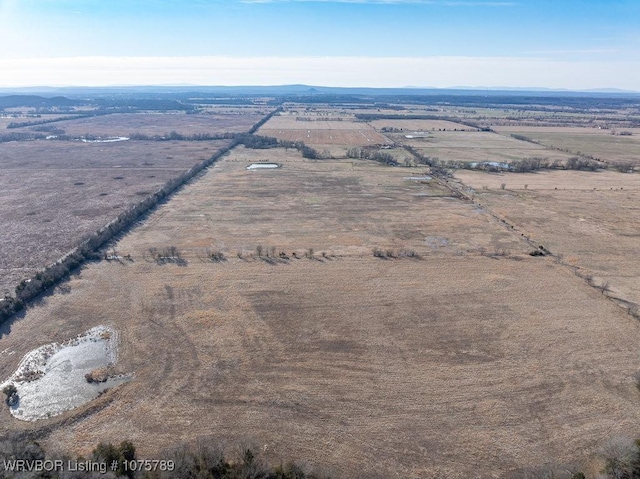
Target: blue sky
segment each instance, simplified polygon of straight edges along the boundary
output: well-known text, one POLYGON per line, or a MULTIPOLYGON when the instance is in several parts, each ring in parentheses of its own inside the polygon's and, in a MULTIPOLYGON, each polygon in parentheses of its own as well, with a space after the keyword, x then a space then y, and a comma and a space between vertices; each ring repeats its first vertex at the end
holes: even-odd
POLYGON ((0 86, 97 84, 268 84, 307 83, 336 86, 531 86, 574 89, 613 87, 640 90, 640 0, 629 0, 315 0, 0 0, 0 86))

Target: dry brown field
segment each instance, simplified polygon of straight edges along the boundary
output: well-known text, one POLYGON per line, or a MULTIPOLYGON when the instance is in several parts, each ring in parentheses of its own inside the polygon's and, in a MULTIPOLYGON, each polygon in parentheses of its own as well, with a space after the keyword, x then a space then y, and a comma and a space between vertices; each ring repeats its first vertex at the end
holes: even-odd
POLYGON ((505 173, 498 175, 483 175, 477 172, 458 171, 455 175, 466 184, 475 188, 477 201, 487 206, 513 224, 521 231, 542 244, 556 254, 561 254, 566 265, 579 267, 582 274, 591 274, 596 285, 608 282, 613 296, 635 303, 640 303, 640 288, 636 279, 640 276, 640 262, 637 258, 638 236, 640 229, 640 175, 619 173, 610 171, 594 173, 561 171, 530 174, 505 173), (503 182, 507 186, 503 192, 499 187, 503 182))
POLYGON ((632 132, 633 135, 640 134, 640 128, 620 128, 606 129, 595 126, 575 127, 577 126, 556 127, 534 126, 496 126, 492 129, 500 133, 511 134, 511 133, 527 135, 527 133, 557 133, 594 135, 600 135, 609 136, 618 134, 623 131, 627 131, 632 132))
POLYGON ((583 468, 605 440, 617 434, 636 434, 640 425, 639 394, 631 377, 639 367, 640 324, 553 259, 528 257, 529 245, 476 204, 449 196, 448 190, 435 181, 408 179, 417 169, 385 167, 368 161, 306 161, 292 151, 237 149, 165 204, 115 245, 116 250, 133 255, 134 263, 102 262, 87 265, 62 288, 66 293, 45 297, 9 327, 11 332, 0 339, 0 375, 9 376, 25 352, 44 343, 73 336, 97 324, 108 324, 120 331, 120 369, 136 374, 132 381, 108 392, 89 406, 37 424, 19 422, 1 410, 0 431, 44 428, 46 446, 86 454, 98 441, 134 440, 142 457, 156 458, 176 441, 210 437, 228 444, 255 444, 267 460, 305 459, 340 478, 501 477, 546 465, 576 463, 583 468), (177 246, 183 253, 183 264, 155 264, 148 256, 149 247, 177 246), (370 252, 373 247, 416 250, 422 258, 377 259, 370 252), (254 251, 258 244, 286 252, 289 259, 258 259, 254 251), (280 169, 246 171, 248 163, 267 160, 280 162, 280 169), (205 260, 205 248, 225 251, 228 260, 219 264, 205 260), (313 247, 314 259, 292 257, 313 247), (497 249, 509 250, 507 256, 480 255, 497 249))
POLYGON ((520 253, 528 251, 520 241, 499 228, 489 234, 486 226, 492 223, 472 206, 452 199, 450 191, 432 180, 412 179, 425 177, 424 171, 416 168, 392 168, 370 161, 303 160, 295 150, 252 150, 237 148, 233 154, 213 167, 209 183, 177 196, 171 203, 181 211, 183 225, 178 237, 174 215, 169 222, 164 217, 170 210, 160 212, 138 229, 136 238, 145 244, 143 251, 150 247, 162 247, 157 237, 177 240, 185 235, 181 242, 185 255, 195 258, 207 247, 219 249, 232 256, 238 251, 254 252, 257 245, 281 248, 290 254, 295 251, 302 254, 309 248, 332 255, 370 255, 373 248, 411 249, 421 254, 476 252, 482 246, 493 251, 498 248, 520 253), (276 162, 283 165, 280 169, 247 171, 245 166, 261 161, 276 162), (193 227, 202 234, 194 234, 193 227))
POLYGON ((368 146, 388 144, 394 143, 386 137, 378 133, 374 130, 365 127, 358 130, 354 129, 297 129, 281 130, 261 128, 258 134, 274 137, 284 141, 303 142, 309 146, 328 145, 343 146, 346 148, 356 146, 368 146))
POLYGON ((451 149, 456 148, 461 150, 480 149, 507 150, 519 150, 524 148, 529 149, 545 150, 544 147, 533 145, 505 136, 489 132, 481 132, 475 131, 471 132, 439 131, 429 132, 427 138, 415 139, 416 146, 419 145, 424 148, 447 148, 451 149))
POLYGON ((203 142, 137 142, 93 143, 50 141, 13 142, 0 145, 0 222, 3 226, 1 245, 3 253, 0 257, 0 294, 12 290, 19 281, 32 276, 36 270, 58 259, 75 246, 84 236, 97 230, 127 208, 155 191, 167 181, 213 155, 221 147, 227 145, 229 141, 203 142))
POLYGON ((384 128, 392 128, 404 130, 408 133, 418 131, 447 130, 470 131, 477 131, 477 129, 466 125, 445 120, 404 120, 400 119, 386 120, 383 119, 367 122, 377 130, 380 130, 384 128))
POLYGON ((242 132, 247 131, 264 116, 250 113, 245 115, 197 114, 189 114, 179 113, 173 114, 151 113, 147 114, 137 113, 125 114, 111 114, 73 120, 69 120, 52 123, 58 128, 64 129, 66 134, 75 136, 90 135, 105 137, 110 136, 127 136, 133 133, 138 133, 148 135, 168 135, 172 130, 185 135, 202 134, 213 134, 227 132, 242 132))
MULTIPOLYGON (((355 121, 352 119, 334 120, 330 120, 323 116, 300 116, 293 114, 275 115, 266 123, 261 128, 261 130, 302 130, 306 131, 311 130, 373 130, 373 128, 364 122, 355 121), (298 118, 308 118, 311 120, 301 120, 298 118)), ((343 118, 341 116, 336 118, 343 118)))
POLYGON ((510 137, 489 132, 449 131, 431 131, 426 138, 417 138, 407 139, 405 135, 393 134, 387 136, 399 143, 411 146, 417 149, 425 156, 436 157, 442 160, 468 162, 482 162, 486 161, 503 162, 514 162, 531 157, 546 158, 550 161, 557 160, 564 163, 571 155, 542 146, 514 139, 510 137))
MULTIPOLYGON (((522 134, 546 146, 565 149, 575 154, 579 152, 607 161, 627 161, 636 164, 640 164, 640 133, 629 136, 612 135, 610 130, 601 130, 590 128, 577 128, 545 129, 541 131, 536 128, 529 128, 524 130, 520 127, 510 129, 505 127, 500 130, 505 133, 517 133, 522 134)), ((632 129, 620 128, 614 131, 633 131, 632 129)))
POLYGON ((387 137, 377 132, 373 127, 366 123, 347 120, 339 121, 326 120, 324 116, 306 116, 314 121, 301 121, 297 115, 293 114, 277 115, 273 117, 259 129, 258 134, 277 138, 286 141, 300 141, 317 148, 328 148, 332 154, 343 155, 345 150, 351 147, 380 145, 394 143, 387 137))

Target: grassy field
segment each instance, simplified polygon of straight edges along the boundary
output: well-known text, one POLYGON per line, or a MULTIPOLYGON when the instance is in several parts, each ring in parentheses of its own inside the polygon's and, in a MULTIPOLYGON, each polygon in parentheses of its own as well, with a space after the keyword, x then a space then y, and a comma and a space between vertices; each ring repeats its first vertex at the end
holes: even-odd
POLYGON ((96 441, 132 439, 143 456, 154 457, 177 441, 207 436, 231 444, 242 442, 256 445, 264 457, 274 461, 303 458, 324 467, 336 477, 491 477, 545 465, 588 460, 611 435, 636 432, 640 421, 637 390, 631 377, 640 365, 637 356, 640 324, 552 259, 527 256, 530 246, 475 204, 455 198, 436 181, 410 179, 413 169, 385 167, 368 161, 306 161, 290 150, 237 150, 169 201, 114 246, 120 253, 133 255, 134 263, 102 262, 89 265, 62 287, 65 293, 47 297, 10 326, 11 333, 0 339, 0 374, 10 375, 23 353, 45 342, 70 337, 103 322, 121 331, 120 368, 136 374, 132 381, 105 394, 93 404, 40 424, 19 423, 2 410, 0 431, 47 428, 46 445, 85 454, 96 441), (158 264, 149 257, 149 247, 176 246, 183 254, 180 264, 158 264), (420 258, 379 259, 370 253, 375 248, 415 250, 420 258), (246 171, 246 165, 264 159, 282 164, 277 170, 246 171), (287 258, 258 258, 256 245, 286 253, 287 258), (206 258, 207 249, 224 251, 228 260, 214 263, 206 258), (313 247, 313 258, 303 256, 313 247))
POLYGON ((476 190, 477 201, 487 206, 513 224, 526 234, 544 245, 552 251, 563 256, 563 261, 584 270, 583 274, 591 274, 595 284, 609 283, 611 295, 635 303, 640 303, 640 290, 636 280, 640 272, 640 262, 636 256, 638 232, 640 225, 640 179, 638 175, 613 172, 590 173, 557 171, 532 174, 517 174, 483 175, 476 172, 459 171, 456 176, 476 190), (503 182, 507 186, 504 191, 499 188, 503 182))
MULTIPOLYGON (((593 156, 599 159, 611 162, 620 161, 627 161, 636 165, 640 164, 640 135, 624 136, 610 134, 612 130, 601 130, 590 128, 546 128, 541 130, 537 128, 511 128, 503 127, 499 131, 524 135, 544 145, 568 150, 574 154, 581 153, 593 156)), ((634 131, 623 128, 615 131, 634 131)))
POLYGON ((505 136, 489 132, 463 131, 431 131, 426 138, 406 138, 405 135, 389 134, 390 138, 400 143, 414 147, 424 155, 446 161, 473 162, 503 162, 510 163, 533 157, 546 158, 551 162, 555 161, 564 162, 570 155, 534 144, 518 140, 505 136))
POLYGON ((375 129, 366 123, 351 121, 347 118, 341 121, 329 121, 322 115, 307 116, 301 117, 294 114, 277 115, 272 118, 260 128, 259 134, 269 136, 288 141, 301 141, 311 146, 319 148, 327 147, 332 151, 336 146, 345 149, 356 146, 371 146, 392 143, 387 137, 375 131, 375 129), (299 120, 306 117, 307 121, 299 120))
POLYGON ((92 143, 43 141, 15 142, 0 145, 0 218, 3 228, 0 244, 4 253, 0 258, 0 293, 11 292, 18 282, 33 275, 36 270, 58 259, 71 249, 87 234, 96 231, 132 204, 140 201, 154 192, 167 181, 214 154, 220 148, 227 145, 229 141, 203 142, 138 142, 92 143))
POLYGON ((381 130, 385 128, 390 129, 399 129, 405 131, 408 133, 416 131, 448 130, 469 131, 476 131, 477 129, 469 126, 444 120, 416 120, 395 119, 391 120, 375 120, 368 123, 377 130, 381 130))
POLYGON ((56 127, 64 130, 66 134, 74 136, 91 135, 104 137, 111 136, 127 136, 134 133, 149 135, 168 135, 172 130, 184 135, 203 134, 212 134, 228 132, 243 132, 248 130, 264 116, 251 112, 246 114, 185 114, 181 113, 173 114, 113 114, 73 120, 69 120, 53 123, 56 127))

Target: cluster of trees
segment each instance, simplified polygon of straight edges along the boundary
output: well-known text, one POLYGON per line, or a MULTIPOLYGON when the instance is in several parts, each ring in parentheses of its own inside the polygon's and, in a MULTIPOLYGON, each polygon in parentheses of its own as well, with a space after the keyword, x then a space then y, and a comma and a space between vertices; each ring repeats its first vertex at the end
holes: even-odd
POLYGON ((225 139, 234 139, 238 134, 230 133, 220 133, 216 134, 204 133, 197 133, 189 135, 176 132, 177 131, 172 131, 163 135, 147 135, 142 133, 136 132, 129 134, 128 136, 131 140, 148 141, 207 141, 225 139))
POLYGON ((566 169, 574 170, 595 171, 602 168, 607 166, 595 160, 589 158, 574 156, 568 159, 565 164, 566 169))
POLYGON ((159 250, 155 247, 149 247, 149 254, 153 260, 160 263, 165 262, 174 262, 182 260, 182 256, 180 250, 175 246, 170 246, 159 250))
POLYGON ((367 159, 381 163, 391 166, 397 166, 398 163, 394 156, 389 153, 381 151, 371 148, 361 148, 355 147, 348 150, 346 154, 347 158, 360 159, 367 159))
POLYGON ((418 164, 429 166, 435 166, 437 162, 437 159, 426 156, 416 149, 408 145, 404 147, 409 153, 411 153, 416 160, 418 164))
POLYGON ((375 257, 383 259, 408 258, 420 258, 420 255, 413 250, 409 249, 402 249, 398 251, 391 249, 386 249, 386 250, 376 247, 372 250, 374 258, 375 257))
POLYGON ((163 463, 148 468, 156 471, 146 471, 144 467, 130 467, 139 465, 145 466, 144 459, 138 458, 135 445, 130 441, 123 441, 119 444, 99 443, 88 457, 72 457, 50 454, 37 442, 24 435, 13 434, 0 440, 0 461, 6 462, 20 460, 32 464, 36 461, 49 461, 62 460, 64 471, 39 471, 35 470, 13 473, 3 470, 0 477, 19 477, 23 479, 59 479, 63 478, 92 479, 113 479, 117 478, 142 479, 329 479, 329 475, 314 472, 294 462, 276 465, 271 465, 252 447, 238 447, 236 452, 229 456, 223 449, 203 440, 193 445, 182 445, 161 455, 163 463), (67 466, 69 462, 74 463, 87 463, 105 466, 106 471, 69 471, 67 466), (144 469, 135 471, 131 469, 144 469))
POLYGON ((322 153, 308 146, 304 143, 300 141, 295 142, 280 140, 274 137, 264 136, 252 134, 243 134, 235 136, 235 138, 238 143, 243 145, 247 148, 256 149, 266 149, 279 147, 288 148, 292 148, 298 150, 304 158, 311 159, 317 159, 326 158, 328 154, 327 152, 322 153))
POLYGON ((323 156, 316 150, 306 145, 302 142, 294 142, 291 146, 299 151, 304 158, 311 159, 319 159, 323 156))
POLYGON ((517 140, 524 141, 537 144, 537 142, 526 136, 521 134, 511 134, 510 136, 515 139, 517 140))
MULTIPOLYGON (((292 257, 296 259, 300 259, 304 257, 310 259, 316 259, 314 248, 309 248, 304 252, 302 256, 297 252, 292 252, 290 256, 285 252, 274 247, 265 247, 262 245, 257 245, 255 251, 256 256, 261 259, 265 260, 268 262, 286 262, 292 257)), ((242 259, 246 259, 242 252, 238 252, 238 258, 242 259)), ((320 254, 324 258, 330 258, 325 251, 320 254)), ((253 253, 248 256, 253 259, 253 253)))
POLYGON ((32 140, 45 139, 47 136, 41 133, 19 132, 13 132, 9 133, 4 133, 0 134, 0 143, 3 143, 15 141, 27 141, 32 140))
POLYGON ((32 131, 43 132, 47 133, 51 135, 63 135, 65 134, 65 130, 54 125, 42 125, 31 128, 32 131))
POLYGON ((547 168, 552 167, 556 162, 550 164, 547 158, 533 157, 529 157, 531 158, 526 158, 510 165, 511 171, 518 172, 529 172, 547 168))
POLYGON ((236 140, 247 148, 254 149, 266 149, 275 148, 281 145, 278 139, 274 137, 264 136, 252 134, 243 134, 236 136, 236 140))

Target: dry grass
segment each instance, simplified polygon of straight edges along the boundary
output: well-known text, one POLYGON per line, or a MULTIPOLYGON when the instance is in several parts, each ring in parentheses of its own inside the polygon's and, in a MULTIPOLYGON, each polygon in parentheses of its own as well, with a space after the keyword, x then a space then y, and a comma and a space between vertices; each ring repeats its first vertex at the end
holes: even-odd
MULTIPOLYGON (((329 465, 338 477, 418 477, 488 475, 520 467, 573 460, 594 452, 611 433, 633 433, 640 417, 632 375, 637 368, 638 325, 590 289, 555 266, 533 259, 518 262, 477 257, 388 262, 369 257, 319 261, 300 260, 288 266, 273 267, 263 262, 191 263, 185 268, 139 262, 131 266, 93 265, 70 283, 70 294, 49 299, 46 306, 31 311, 1 343, 11 353, 2 369, 8 373, 23 350, 36 342, 34 327, 43 338, 69 333, 106 320, 122 332, 121 367, 136 373, 135 380, 106 396, 114 402, 83 420, 56 429, 47 442, 84 453, 99 440, 119 441, 125 433, 146 457, 154 457, 175 442, 209 435, 230 443, 248 438, 262 447, 273 460, 304 457, 316 464, 329 465)), ((3 428, 30 426, 3 419, 3 428)))
POLYGON ((342 121, 328 121, 325 116, 313 116, 307 115, 302 117, 292 113, 272 117, 266 124, 261 127, 258 133, 262 135, 270 136, 287 141, 301 141, 309 145, 327 147, 341 146, 345 148, 357 146, 369 146, 392 143, 388 138, 375 131, 373 127, 365 123, 346 120, 342 121), (308 118, 313 121, 302 121, 298 118, 308 118))
POLYGON ((394 143, 384 136, 372 130, 365 128, 359 130, 347 129, 329 129, 325 130, 313 129, 305 130, 301 129, 291 130, 275 130, 266 129, 260 129, 259 134, 267 136, 275 137, 281 140, 297 142, 301 141, 308 145, 315 146, 320 145, 324 146, 329 145, 343 146, 346 148, 356 146, 368 146, 388 144, 394 143))
MULTIPOLYGON (((52 431, 45 443, 85 454, 97 441, 133 439, 142 456, 153 457, 178 441, 210 436, 229 442, 252 440, 273 461, 304 458, 332 469, 335 477, 487 477, 520 468, 570 461, 593 454, 604 440, 618 433, 634 434, 640 417, 632 375, 638 368, 637 348, 640 325, 563 267, 548 259, 527 257, 527 245, 475 205, 450 197, 437 183, 406 180, 408 169, 383 167, 371 162, 304 161, 292 151, 259 152, 239 149, 170 201, 115 246, 134 257, 134 263, 92 263, 67 284, 67 294, 47 298, 11 326, 11 334, 0 339, 0 374, 9 375, 23 353, 45 342, 69 337, 103 322, 121 331, 120 368, 136 373, 134 380, 99 398, 92 413, 86 408, 45 423, 52 431), (290 252, 314 247, 317 257, 274 262, 230 256, 226 262, 214 263, 196 255, 205 246, 226 251, 255 247, 257 243, 290 252), (183 251, 186 265, 160 264, 142 258, 150 245, 162 247, 171 244, 183 251), (423 259, 378 260, 369 253, 371 245, 415 248, 423 259), (279 170, 247 171, 244 166, 266 155, 283 165, 279 170), (507 246, 515 256, 491 258, 477 254, 478 247, 489 249, 507 246), (327 250, 337 255, 324 258, 318 252, 327 250)), ((1 430, 38 428, 12 419, 3 410, 1 430)))
POLYGON ((388 135, 397 142, 417 148, 423 155, 449 161, 474 162, 490 161, 495 162, 515 162, 532 157, 545 158, 552 162, 556 160, 564 163, 571 155, 534 144, 518 140, 490 132, 472 132, 436 131, 430 132, 426 138, 407 139, 404 135, 393 134, 388 135))
POLYGON ((94 144, 51 141, 16 142, 0 145, 0 201, 3 206, 0 210, 0 218, 3 228, 0 244, 4 253, 0 258, 0 295, 13 290, 16 283, 33 275, 34 271, 56 260, 72 248, 87 234, 94 232, 132 204, 151 194, 167 181, 212 155, 229 142, 129 142, 94 144))
POLYGON ((640 196, 640 175, 609 172, 590 173, 557 171, 523 175, 510 173, 498 175, 483 175, 479 173, 459 171, 456 175, 466 183, 476 188, 477 200, 486 205, 554 252, 563 255, 563 262, 587 270, 582 274, 592 274, 594 283, 599 284, 609 282, 613 295, 640 304, 640 289, 636 281, 640 273, 640 263, 637 259, 637 241, 640 216, 637 206, 640 196), (499 190, 502 183, 506 184, 506 191, 499 190), (480 190, 484 185, 490 190, 480 190))
POLYGON ((527 189, 536 191, 551 190, 591 191, 595 190, 612 191, 624 189, 635 191, 640 190, 640 175, 632 174, 624 174, 611 170, 604 170, 596 172, 585 172, 569 170, 543 170, 531 173, 496 173, 488 174, 484 172, 465 170, 456 170, 455 177, 460 179, 463 183, 476 189, 481 189, 485 187, 492 189, 499 189, 504 182, 509 190, 522 190, 527 184, 527 189))
POLYGON ((348 118, 341 121, 334 120, 330 120, 323 116, 302 116, 291 114, 274 115, 270 120, 261 127, 261 130, 304 130, 305 132, 309 130, 336 130, 340 131, 345 130, 360 130, 364 131, 369 130, 373 131, 373 128, 364 122, 350 121, 348 118), (308 121, 303 120, 300 118, 307 118, 308 121))
POLYGON ((58 128, 64 129, 66 134, 77 136, 89 134, 99 136, 126 136, 133 133, 137 133, 149 135, 168 135, 172 130, 185 135, 202 134, 213 134, 225 132, 243 132, 248 130, 264 116, 251 113, 242 115, 198 114, 115 114, 72 120, 63 121, 52 124, 58 128))
POLYGON ((408 133, 415 131, 421 131, 444 130, 451 131, 455 130, 462 131, 477 131, 477 129, 462 124, 444 120, 388 120, 375 120, 368 123, 376 129, 380 130, 384 128, 391 128, 404 130, 408 133))
MULTIPOLYGON (((640 158, 637 153, 640 149, 640 134, 629 136, 612 135, 610 130, 601 130, 590 128, 546 128, 541 130, 537 128, 531 128, 524 130, 522 128, 506 129, 502 131, 522 134, 545 145, 569 150, 573 153, 584 153, 606 161, 628 161, 636 165, 640 164, 640 158)), ((621 128, 614 131, 634 131, 626 128, 621 128)))
MULTIPOLYGON (((491 223, 472 206, 452 199, 448 191, 433 181, 417 181, 408 179, 417 169, 393 168, 366 161, 303 160, 295 150, 250 150, 239 148, 216 165, 210 181, 200 183, 171 201, 182 213, 177 217, 169 210, 163 210, 137 232, 136 241, 143 243, 142 251, 158 244, 158 231, 167 228, 164 236, 182 244, 187 255, 195 256, 199 248, 214 246, 231 256, 238 250, 253 251, 257 245, 278 247, 290 253, 310 248, 339 255, 370 254, 373 247, 396 248, 411 248, 424 255, 437 251, 475 251, 480 245, 492 251, 497 247, 524 253, 524 245, 501 229, 491 230, 491 223), (280 169, 247 171, 246 165, 265 160, 282 164, 280 169)), ((134 251, 134 246, 125 242, 126 249, 134 251)))

